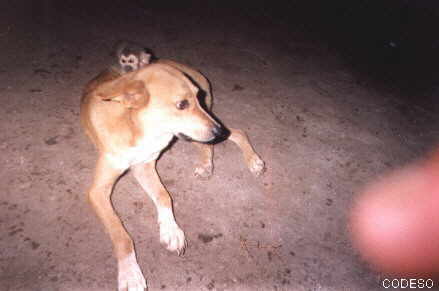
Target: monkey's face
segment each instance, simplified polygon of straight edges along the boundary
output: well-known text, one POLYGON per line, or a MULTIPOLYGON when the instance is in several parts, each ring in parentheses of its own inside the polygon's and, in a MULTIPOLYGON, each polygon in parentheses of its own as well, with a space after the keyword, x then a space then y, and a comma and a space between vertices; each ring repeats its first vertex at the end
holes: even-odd
POLYGON ((122 69, 125 73, 134 71, 138 69, 139 69, 139 58, 135 55, 131 54, 127 55, 121 54, 119 59, 119 63, 120 63, 122 69))

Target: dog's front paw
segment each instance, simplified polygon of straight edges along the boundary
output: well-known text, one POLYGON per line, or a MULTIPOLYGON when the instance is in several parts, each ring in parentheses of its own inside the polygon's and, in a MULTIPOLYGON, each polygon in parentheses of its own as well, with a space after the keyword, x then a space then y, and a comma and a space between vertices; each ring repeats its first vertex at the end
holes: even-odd
POLYGON ((118 263, 118 291, 143 291, 147 288, 146 281, 138 264, 135 257, 134 252, 125 258, 121 259, 118 263))
POLYGON ((249 169, 255 176, 259 176, 263 174, 265 171, 265 163, 259 156, 255 155, 249 160, 248 165, 249 169))
POLYGON ((200 165, 195 168, 194 174, 197 178, 202 179, 207 179, 211 177, 213 172, 213 166, 211 165, 200 165))
POLYGON ((170 222, 164 222, 160 223, 160 242, 164 244, 169 251, 176 251, 178 255, 184 254, 185 248, 187 243, 185 237, 184 233, 174 221, 170 222))

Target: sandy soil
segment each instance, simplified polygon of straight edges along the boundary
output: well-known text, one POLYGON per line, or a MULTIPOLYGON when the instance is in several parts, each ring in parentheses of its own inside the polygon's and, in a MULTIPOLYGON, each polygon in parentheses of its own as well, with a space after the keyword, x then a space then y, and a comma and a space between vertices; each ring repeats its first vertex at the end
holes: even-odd
POLYGON ((79 126, 79 101, 84 84, 112 62, 109 52, 117 40, 126 39, 140 42, 154 50, 158 56, 177 60, 195 66, 211 80, 214 94, 214 112, 226 125, 246 130, 258 152, 267 163, 267 171, 263 177, 255 178, 247 169, 237 148, 231 143, 222 143, 215 147, 215 174, 209 181, 197 180, 193 173, 197 150, 189 143, 179 141, 161 157, 158 168, 164 183, 173 196, 177 220, 186 233, 189 245, 184 258, 168 252, 160 245, 154 206, 129 173, 116 185, 112 200, 135 242, 140 264, 152 290, 380 290, 381 275, 373 272, 361 260, 349 242, 346 224, 347 213, 353 198, 366 182, 427 152, 438 140, 437 109, 415 92, 410 98, 401 98, 399 90, 384 90, 346 64, 345 60, 325 43, 309 39, 304 34, 260 12, 193 7, 175 9, 151 8, 134 1, 126 4, 114 3, 90 6, 69 1, 30 1, 26 3, 7 1, 0 24, 0 133, 0 233, 0 290, 116 290, 117 273, 109 239, 86 201, 85 192, 90 184, 96 153, 79 126))

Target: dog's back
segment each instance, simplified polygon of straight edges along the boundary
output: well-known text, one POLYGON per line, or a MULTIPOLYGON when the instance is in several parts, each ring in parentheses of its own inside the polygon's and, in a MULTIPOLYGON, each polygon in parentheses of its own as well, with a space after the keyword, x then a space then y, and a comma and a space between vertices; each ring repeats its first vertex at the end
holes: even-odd
POLYGON ((84 89, 83 94, 81 100, 82 102, 86 97, 86 95, 94 90, 101 84, 105 82, 114 80, 121 76, 121 74, 111 67, 107 69, 98 74, 98 75, 87 83, 84 89))

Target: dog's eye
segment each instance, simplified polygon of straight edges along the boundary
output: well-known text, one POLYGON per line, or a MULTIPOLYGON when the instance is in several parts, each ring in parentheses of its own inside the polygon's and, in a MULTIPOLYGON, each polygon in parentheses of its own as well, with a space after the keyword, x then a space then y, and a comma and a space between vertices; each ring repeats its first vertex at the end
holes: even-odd
POLYGON ((177 102, 176 107, 178 108, 176 109, 182 110, 186 109, 189 105, 189 104, 188 100, 184 99, 184 100, 177 102))

